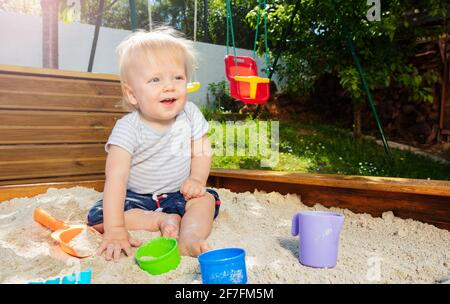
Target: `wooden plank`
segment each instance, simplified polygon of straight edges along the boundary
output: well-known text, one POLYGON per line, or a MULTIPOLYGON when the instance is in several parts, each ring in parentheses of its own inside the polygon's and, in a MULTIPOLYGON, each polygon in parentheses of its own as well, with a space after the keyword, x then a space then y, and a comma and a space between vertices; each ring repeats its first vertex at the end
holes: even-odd
POLYGON ((106 141, 116 121, 123 116, 123 113, 89 113, 54 111, 30 111, 8 110, 0 110, 0 144, 19 144, 42 143, 79 143, 102 142, 106 141))
POLYGON ((450 197, 450 181, 442 181, 415 179, 398 178, 342 175, 326 174, 294 173, 260 170, 226 169, 213 169, 210 175, 214 176, 241 179, 260 181, 266 181, 282 183, 302 184, 306 185, 321 186, 366 190, 370 190, 388 192, 398 192, 418 194, 423 194, 450 197))
POLYGON ((36 76, 0 74, 0 90, 5 90, 21 92, 46 93, 60 93, 73 94, 73 93, 89 95, 110 96, 121 96, 122 94, 120 86, 117 82, 113 82, 85 79, 67 79, 50 77, 36 76))
POLYGON ((34 111, 12 110, 0 110, 0 127, 4 128, 25 127, 58 127, 62 126, 70 127, 112 128, 116 121, 123 116, 123 114, 115 113, 84 113, 60 111, 34 111))
POLYGON ((50 128, 52 127, 44 128, 40 127, 30 128, 4 128, 0 127, 0 144, 43 144, 66 143, 105 143, 110 133, 112 128, 88 128, 62 127, 50 128))
POLYGON ((64 158, 68 159, 87 158, 92 157, 97 158, 106 156, 106 153, 104 149, 104 144, 52 144, 48 145, 12 145, 0 146, 0 163, 11 162, 24 162, 28 163, 39 162, 46 159, 64 158))
POLYGON ((107 112, 119 112, 124 113, 128 111, 122 107, 121 96, 97 96, 93 95, 58 93, 36 92, 21 92, 5 90, 0 90, 0 109, 42 110, 57 110, 80 111, 107 112))
POLYGON ((105 165, 106 155, 102 143, 95 145, 40 145, 0 146, 0 180, 9 180, 33 178, 43 177, 66 176, 93 174, 103 174, 105 165))
MULTIPOLYGON (((106 175, 102 174, 88 174, 86 175, 78 175, 70 176, 56 177, 34 178, 19 179, 15 180, 0 181, 0 186, 12 186, 20 188, 23 185, 37 184, 48 183, 61 183, 72 182, 75 187, 80 181, 94 181, 92 180, 104 181, 106 175)), ((0 197, 6 193, 0 193, 0 197)))
POLYGON ((94 174, 103 173, 105 166, 105 158, 81 158, 76 160, 64 159, 46 159, 39 162, 34 162, 27 166, 27 162, 17 163, 18 162, 0 163, 0 167, 1 171, 0 180, 8 180, 26 178, 46 177, 63 176, 68 176, 84 174, 94 174), (17 169, 21 167, 27 167, 26 171, 20 170, 17 169))
POLYGON ((28 184, 17 187, 17 185, 4 186, 0 186, 0 203, 14 198, 25 197, 30 197, 47 192, 48 188, 67 188, 79 186, 81 187, 92 188, 98 191, 103 191, 104 182, 96 180, 92 180, 88 181, 66 182, 47 183, 37 184, 28 184))
POLYGON ((120 77, 118 75, 114 74, 99 73, 87 72, 73 71, 57 69, 39 68, 18 66, 12 65, 0 65, 0 73, 23 74, 39 75, 52 76, 62 78, 70 78, 91 79, 109 81, 113 81, 115 82, 120 81, 120 77))

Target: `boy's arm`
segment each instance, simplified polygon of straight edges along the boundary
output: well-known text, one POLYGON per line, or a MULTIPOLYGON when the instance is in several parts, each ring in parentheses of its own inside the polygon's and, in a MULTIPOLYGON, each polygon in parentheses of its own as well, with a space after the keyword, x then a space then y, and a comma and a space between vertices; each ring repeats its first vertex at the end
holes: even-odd
POLYGON ((125 227, 124 212, 124 204, 126 189, 131 163, 131 155, 126 150, 115 145, 110 145, 110 147, 107 158, 105 172, 106 177, 104 189, 103 203, 104 217, 104 229, 106 230, 112 227, 125 227))
POLYGON ((106 260, 118 260, 123 249, 128 256, 132 255, 131 246, 138 246, 140 243, 129 237, 128 232, 125 227, 124 208, 124 204, 126 192, 126 187, 131 164, 131 156, 126 150, 115 145, 111 145, 107 158, 105 172, 106 177, 103 198, 103 221, 104 232, 103 241, 97 252, 99 255, 106 250, 106 260))
POLYGON ((207 134, 205 134, 202 138, 192 141, 191 150, 191 171, 190 178, 191 178, 199 182, 204 186, 206 186, 207 180, 210 172, 211 162, 211 157, 212 153, 211 146, 207 134))
POLYGON ((206 134, 203 137, 197 140, 193 140, 191 144, 191 170, 189 178, 184 182, 180 190, 180 191, 184 196, 186 200, 197 197, 203 196, 206 192, 206 185, 210 170, 211 162, 211 146, 206 134))

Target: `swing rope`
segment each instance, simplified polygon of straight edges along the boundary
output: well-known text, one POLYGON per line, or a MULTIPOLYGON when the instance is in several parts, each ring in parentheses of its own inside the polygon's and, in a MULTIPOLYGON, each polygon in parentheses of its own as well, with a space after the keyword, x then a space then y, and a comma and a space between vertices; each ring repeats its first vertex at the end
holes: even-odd
MULTIPOLYGON (((196 41, 197 34, 196 36, 197 28, 197 0, 195 0, 194 5, 194 32, 193 34, 194 44, 196 41)), ((194 72, 194 82, 198 82, 197 79, 197 71, 198 67, 196 66, 195 65, 194 72)))
POLYGON ((234 55, 235 58, 236 56, 236 50, 235 46, 234 33, 232 21, 231 8, 231 0, 226 0, 226 15, 227 25, 226 23, 227 29, 226 45, 227 47, 227 54, 229 54, 229 42, 230 30, 231 32, 231 37, 234 55))
MULTIPOLYGON (((267 0, 264 0, 263 3, 264 17, 263 15, 264 21, 264 34, 265 48, 265 52, 266 70, 265 68, 266 77, 268 77, 269 73, 269 62, 268 45, 267 24, 267 0)), ((253 53, 253 57, 256 61, 256 52, 258 36, 258 32, 260 20, 260 13, 261 1, 263 0, 258 0, 258 3, 257 18, 255 35, 253 53)))
MULTIPOLYGON (((264 23, 264 34, 265 48, 265 52, 266 70, 265 68, 266 78, 269 74, 269 61, 268 46, 267 23, 267 0, 259 0, 258 1, 257 18, 255 35, 253 53, 253 57, 256 61, 256 51, 258 36, 258 31, 260 20, 261 11, 260 13, 261 4, 262 2, 264 13, 264 17, 263 15, 264 23)), ((233 26, 232 19, 231 4, 231 0, 226 0, 226 31, 227 29, 226 40, 227 54, 231 53, 229 52, 230 41, 230 31, 231 33, 231 41, 233 49, 233 53, 235 58, 234 60, 237 67, 236 51, 233 26)))

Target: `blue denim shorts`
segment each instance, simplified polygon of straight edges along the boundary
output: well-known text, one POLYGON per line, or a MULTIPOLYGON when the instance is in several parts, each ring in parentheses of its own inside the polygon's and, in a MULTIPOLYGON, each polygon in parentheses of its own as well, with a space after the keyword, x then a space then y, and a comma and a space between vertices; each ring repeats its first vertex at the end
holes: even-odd
MULTIPOLYGON (((148 211, 154 211, 158 209, 165 213, 184 215, 185 211, 186 201, 180 191, 156 196, 149 194, 139 194, 127 189, 124 207, 124 211, 137 208, 148 211)), ((98 200, 89 211, 87 218, 89 226, 93 226, 103 222, 103 200, 98 200)), ((206 189, 207 192, 214 196, 215 200, 215 210, 214 219, 218 216, 220 205, 221 204, 219 196, 217 192, 211 189, 206 189)))

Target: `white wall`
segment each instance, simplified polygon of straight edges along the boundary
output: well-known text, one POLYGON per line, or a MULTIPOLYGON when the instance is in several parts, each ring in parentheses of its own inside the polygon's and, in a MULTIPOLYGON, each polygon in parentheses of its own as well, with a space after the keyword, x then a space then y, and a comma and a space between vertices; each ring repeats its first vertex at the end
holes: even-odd
MULTIPOLYGON (((42 18, 38 16, 32 16, 0 11, 0 64, 36 67, 42 67, 42 18)), ((59 68, 64 70, 87 71, 91 46, 95 27, 91 25, 76 23, 66 25, 59 21, 59 68)), ((198 92, 190 94, 190 100, 200 104, 206 104, 207 83, 218 82, 225 79, 224 68, 224 57, 226 53, 226 47, 222 46, 197 42, 196 47, 199 53, 199 68, 197 72, 197 80, 201 82, 202 87, 198 92)), ((131 33, 130 31, 101 27, 93 67, 93 72, 118 74, 118 72, 114 50, 121 40, 131 33)), ((253 52, 249 50, 237 49, 238 55, 251 56, 253 52)), ((263 67, 265 63, 264 59, 258 59, 259 68, 263 67)))

